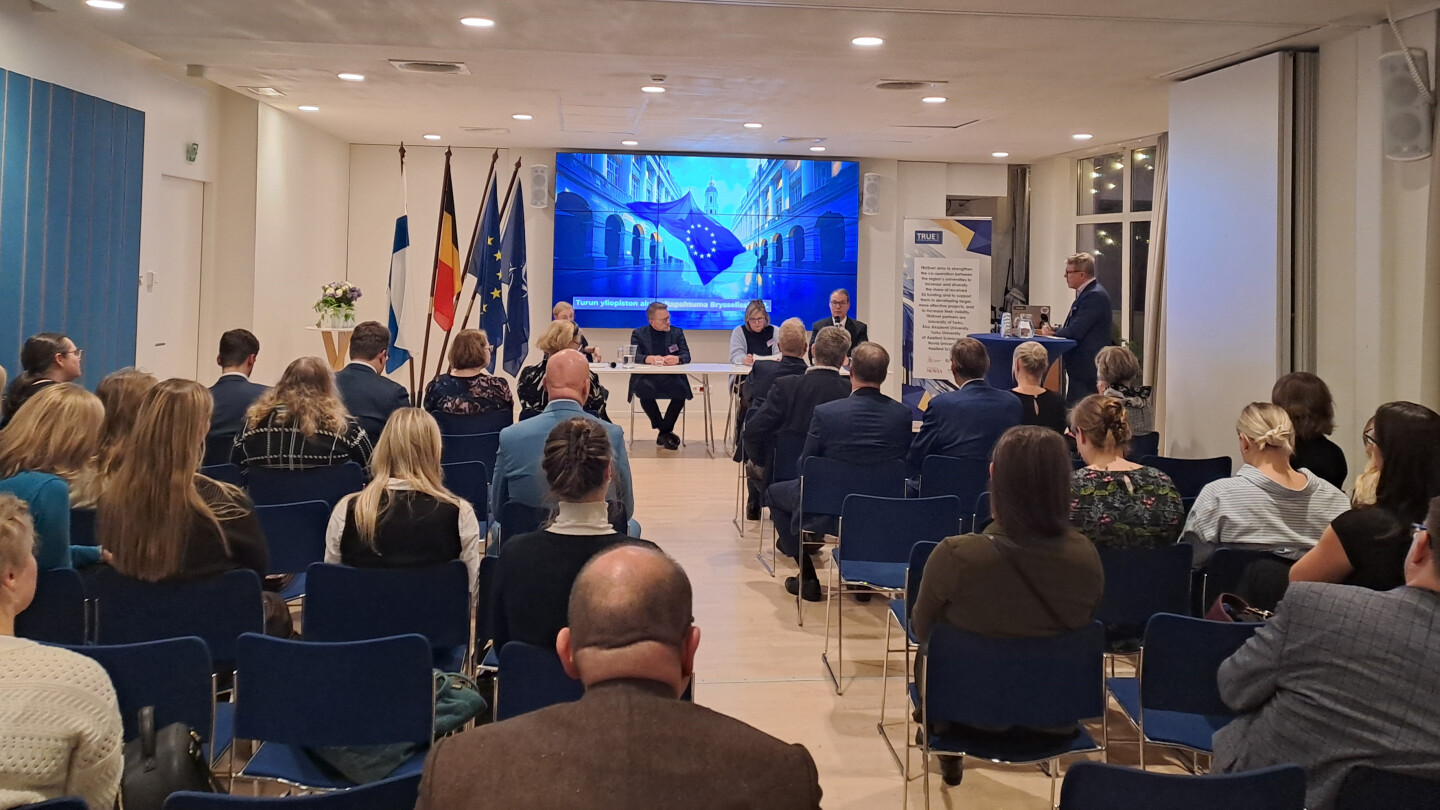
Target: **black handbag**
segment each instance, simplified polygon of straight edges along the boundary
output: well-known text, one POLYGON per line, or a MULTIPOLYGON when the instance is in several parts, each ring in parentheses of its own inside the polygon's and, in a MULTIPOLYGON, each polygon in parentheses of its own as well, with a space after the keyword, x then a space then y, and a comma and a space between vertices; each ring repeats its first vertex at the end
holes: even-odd
POLYGON ((121 810, 160 810, 170 793, 181 791, 219 792, 203 754, 200 737, 183 723, 173 723, 157 731, 154 726, 154 706, 145 706, 138 712, 139 738, 125 744, 123 750, 123 771, 120 794, 121 810))

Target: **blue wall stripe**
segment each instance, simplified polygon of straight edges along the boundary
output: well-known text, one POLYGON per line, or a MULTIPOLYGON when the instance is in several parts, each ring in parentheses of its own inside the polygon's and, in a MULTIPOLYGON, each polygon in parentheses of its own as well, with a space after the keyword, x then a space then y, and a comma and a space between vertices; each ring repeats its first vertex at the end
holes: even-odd
POLYGON ((75 93, 66 88, 56 86, 52 90, 48 182, 46 193, 46 242, 44 276, 45 296, 41 322, 46 324, 65 323, 66 302, 65 289, 68 264, 72 143, 75 93))
POLYGON ((17 355, 22 326, 21 312, 22 296, 26 164, 28 155, 28 113, 31 81, 26 77, 11 73, 5 77, 5 100, 2 125, 0 129, 0 164, 0 321, 17 355))
POLYGON ((71 190, 69 262, 66 277, 66 290, 67 300, 65 324, 79 332, 87 319, 86 313, 90 267, 89 250, 91 215, 93 161, 94 119, 95 98, 77 93, 75 112, 73 167, 71 190))
POLYGON ((125 172, 120 187, 123 193, 121 254, 117 269, 120 282, 117 299, 121 303, 115 337, 120 363, 133 363, 136 351, 137 307, 139 289, 141 209, 142 200, 145 123, 144 112, 127 108, 118 108, 124 111, 126 136, 125 172))
MULTIPOLYGON (((112 233, 115 228, 113 201, 116 176, 115 135, 111 105, 98 102, 95 106, 94 161, 91 219, 86 321, 82 325, 81 334, 87 347, 96 352, 99 368, 113 368, 114 317, 111 306, 112 284, 110 260, 112 252, 112 233), (100 323, 107 327, 103 336, 97 333, 100 323)), ((93 386, 100 378, 87 373, 88 380, 93 386)))
POLYGON ((48 185, 47 181, 51 88, 51 84, 36 81, 32 83, 26 192, 27 198, 22 275, 23 302, 22 307, 22 331, 27 333, 38 331, 43 311, 43 275, 45 198, 48 185))

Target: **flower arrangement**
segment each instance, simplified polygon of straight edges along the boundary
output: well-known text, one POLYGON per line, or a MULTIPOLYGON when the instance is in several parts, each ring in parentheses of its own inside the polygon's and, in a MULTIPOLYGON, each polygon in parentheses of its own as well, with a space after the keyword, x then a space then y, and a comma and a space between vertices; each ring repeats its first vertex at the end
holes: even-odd
POLYGON ((327 325, 331 328, 341 328, 351 325, 355 322, 355 304, 362 296, 362 291, 358 286, 346 281, 335 281, 322 286, 322 295, 313 308, 321 316, 315 326, 320 327, 327 325))

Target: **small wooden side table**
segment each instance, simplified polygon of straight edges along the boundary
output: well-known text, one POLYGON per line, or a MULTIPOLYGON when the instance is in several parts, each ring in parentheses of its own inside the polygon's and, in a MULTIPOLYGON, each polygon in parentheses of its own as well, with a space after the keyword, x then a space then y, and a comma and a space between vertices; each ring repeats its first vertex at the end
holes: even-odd
POLYGON ((308 326, 307 331, 319 331, 323 339, 327 358, 333 371, 340 371, 346 364, 352 334, 354 330, 353 326, 340 328, 308 326))

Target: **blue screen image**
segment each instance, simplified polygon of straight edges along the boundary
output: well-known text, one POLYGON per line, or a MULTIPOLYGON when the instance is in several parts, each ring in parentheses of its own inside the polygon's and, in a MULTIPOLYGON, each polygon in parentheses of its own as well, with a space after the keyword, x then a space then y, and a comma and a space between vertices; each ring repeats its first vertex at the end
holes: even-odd
POLYGON ((855 315, 859 205, 859 170, 856 162, 746 157, 560 152, 556 158, 553 300, 571 303, 582 328, 633 328, 645 325, 645 309, 653 300, 667 303, 673 325, 691 329, 732 329, 743 321, 745 305, 757 297, 765 302, 774 324, 798 316, 808 324, 828 315, 828 294, 837 287, 849 290, 855 315))

